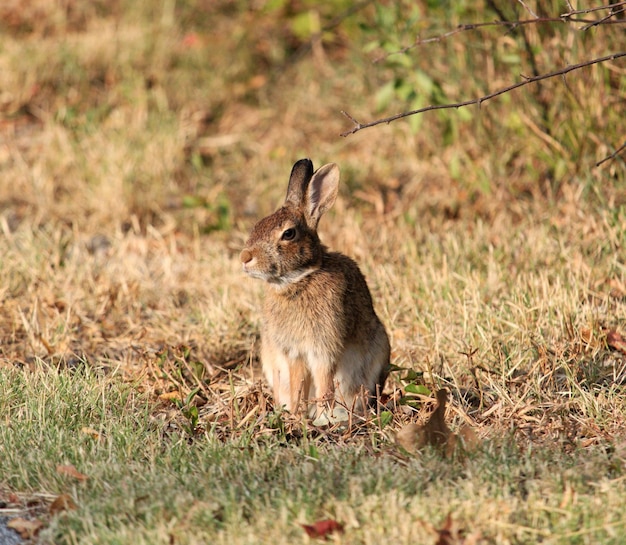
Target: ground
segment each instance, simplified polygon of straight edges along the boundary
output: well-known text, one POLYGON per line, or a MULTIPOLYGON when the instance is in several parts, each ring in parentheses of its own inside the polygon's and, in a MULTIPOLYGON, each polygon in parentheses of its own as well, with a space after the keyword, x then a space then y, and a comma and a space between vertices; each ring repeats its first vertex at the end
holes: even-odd
MULTIPOLYGON (((531 76, 624 50, 623 19, 582 30, 584 21, 537 22, 518 28, 486 27, 440 37, 461 23, 534 18, 534 4, 451 6, 429 2, 362 3, 165 1, 103 2, 4 2, 1 14, 0 183, 0 515, 41 525, 21 528, 25 537, 41 543, 311 543, 304 526, 328 519, 342 526, 327 536, 340 543, 620 543, 624 542, 626 325, 626 168, 622 153, 596 166, 623 144, 626 80, 623 57, 530 85, 476 107, 430 112, 340 137, 353 126, 342 110, 362 122, 412 109, 476 98, 531 76), (393 370, 377 412, 342 427, 320 428, 275 406, 258 366, 260 313, 264 284, 243 275, 238 256, 252 224, 282 203, 292 163, 303 157, 339 164, 342 174, 338 201, 319 226, 323 243, 356 259, 368 280, 378 314, 391 335, 393 370), (433 416, 436 391, 448 391, 445 425, 462 440, 455 451, 398 439, 433 416), (416 45, 415 38, 441 38, 416 45)), ((558 17, 568 6, 549 1, 538 17, 558 17)), ((575 16, 598 21, 608 11, 575 16)))

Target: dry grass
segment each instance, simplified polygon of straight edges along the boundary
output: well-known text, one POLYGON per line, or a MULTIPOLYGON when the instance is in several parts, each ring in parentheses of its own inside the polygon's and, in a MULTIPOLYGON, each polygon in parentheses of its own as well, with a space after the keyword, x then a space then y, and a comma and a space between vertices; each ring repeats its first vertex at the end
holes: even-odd
MULTIPOLYGON (((448 511, 467 536, 495 543, 529 543, 555 535, 569 543, 625 534, 613 516, 624 499, 622 463, 606 460, 621 448, 625 418, 626 338, 626 194, 624 158, 592 166, 623 141, 625 71, 618 61, 590 69, 516 94, 459 118, 454 112, 425 116, 418 131, 401 122, 341 138, 344 108, 361 120, 374 117, 379 87, 395 77, 408 82, 417 68, 432 76, 450 102, 496 89, 532 68, 522 37, 491 30, 430 45, 407 66, 393 61, 372 66, 366 53, 409 42, 416 29, 396 19, 384 26, 372 5, 349 17, 311 48, 295 22, 298 12, 329 22, 341 10, 342 2, 314 9, 309 3, 289 2, 282 8, 206 2, 30 2, 18 9, 14 2, 0 8, 2 23, 0 126, 0 370, 10 402, 0 421, 28 425, 41 411, 21 412, 26 396, 86 367, 97 372, 76 380, 83 389, 132 391, 128 409, 149 415, 149 453, 137 453, 130 475, 116 468, 121 480, 146 472, 145 489, 160 480, 174 491, 170 504, 156 503, 138 531, 124 523, 114 532, 94 512, 117 513, 114 506, 86 498, 104 491, 97 486, 84 497, 83 524, 54 522, 49 532, 68 542, 166 542, 172 535, 181 542, 292 542, 302 538, 297 524, 325 514, 345 521, 354 543, 434 541, 448 511), (388 384, 392 421, 383 425, 380 414, 344 429, 319 429, 274 409, 258 368, 259 307, 263 286, 241 274, 238 254, 250 225, 281 202, 292 161, 304 156, 340 164, 343 183, 338 203, 320 227, 325 243, 354 257, 362 266, 392 340, 394 372, 388 384), (414 410, 400 405, 407 382, 452 393, 447 417, 453 430, 469 423, 484 442, 484 451, 464 469, 435 458, 413 459, 393 446, 393 436, 405 423, 427 419, 433 398, 414 396, 414 410), (237 481, 261 471, 278 471, 279 502, 262 483, 250 503, 227 495, 231 481, 216 478, 203 455, 237 481), (318 482, 320 497, 308 496, 304 487, 317 464, 344 477, 348 490, 338 493, 318 482), (528 475, 537 449, 537 476, 524 495, 498 486, 528 475), (160 474, 151 453, 172 448, 174 463, 160 474), (224 492, 212 499, 194 482, 211 477, 224 492), (187 496, 167 475, 190 471, 187 496), (274 468, 265 456, 295 464, 293 475, 274 468), (259 465, 246 464, 237 453, 248 448, 259 465), (355 472, 341 464, 352 456, 355 472), (589 525, 574 522, 589 512, 589 525), (507 469, 498 477, 493 460, 507 469), (386 471, 402 473, 387 483, 386 471), (425 504, 421 482, 432 498, 425 504), (605 521, 597 505, 607 505, 605 521)), ((595 28, 594 40, 572 28, 527 27, 526 34, 542 71, 623 48, 619 26, 595 28)), ((9 477, 0 477, 0 489, 30 495, 58 490, 56 479, 15 455, 9 477)), ((493 17, 492 12, 431 11, 432 29, 493 17)), ((103 420, 111 437, 125 416, 103 420)), ((380 115, 408 107, 397 96, 380 115)), ((56 403, 52 392, 31 402, 56 403)), ((29 448, 15 436, 9 439, 16 450, 29 448)), ((95 457, 94 474, 107 473, 95 457)))

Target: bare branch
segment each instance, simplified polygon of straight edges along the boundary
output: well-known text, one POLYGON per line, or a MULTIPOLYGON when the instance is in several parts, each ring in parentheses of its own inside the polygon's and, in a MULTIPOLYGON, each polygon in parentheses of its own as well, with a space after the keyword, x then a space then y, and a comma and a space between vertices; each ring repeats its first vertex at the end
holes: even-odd
POLYGON ((626 1, 622 1, 607 5, 594 7, 580 10, 573 10, 571 4, 568 0, 568 6, 570 7, 570 11, 566 13, 561 15, 561 17, 568 17, 573 15, 577 15, 586 14, 598 11, 608 10, 612 10, 617 7, 626 6, 626 1))
POLYGON ((419 109, 401 113, 388 117, 365 123, 360 123, 348 113, 344 111, 340 112, 354 123, 354 127, 350 130, 340 134, 345 137, 360 130, 382 124, 388 124, 398 119, 422 113, 426 111, 457 108, 473 105, 479 106, 483 103, 496 97, 532 83, 551 78, 564 75, 568 73, 588 66, 613 60, 626 56, 626 51, 624 51, 572 65, 567 66, 558 70, 532 77, 528 77, 522 76, 523 80, 519 82, 484 96, 474 99, 461 102, 439 105, 432 105, 419 109))
POLYGON ((598 167, 604 163, 605 162, 613 159, 617 157, 620 153, 626 149, 626 142, 624 142, 621 146, 614 151, 614 152, 603 159, 601 161, 597 162, 595 166, 598 167))
POLYGON ((585 25, 579 29, 583 31, 595 26, 613 24, 625 24, 626 20, 612 20, 616 15, 623 12, 626 8, 626 0, 611 4, 597 7, 580 10, 571 10, 556 17, 537 17, 530 19, 511 21, 499 20, 488 22, 461 24, 454 29, 444 33, 424 39, 418 38, 413 43, 398 50, 377 57, 372 62, 377 63, 393 55, 405 53, 421 45, 441 41, 459 33, 476 30, 487 27, 499 26, 508 28, 512 30, 521 26, 534 24, 557 23, 581 23, 585 25), (602 11, 609 9, 610 13, 600 19, 586 19, 579 16, 595 12, 602 11))
POLYGON ((611 12, 597 21, 584 26, 579 30, 585 31, 592 27, 601 25, 606 23, 613 17, 626 11, 624 7, 617 10, 611 10, 611 12))
MULTIPOLYGON (((507 27, 513 29, 519 26, 541 22, 563 22, 563 19, 559 17, 549 18, 532 19, 513 21, 505 21, 499 20, 488 22, 461 24, 454 29, 444 33, 424 39, 418 38, 415 42, 396 51, 390 52, 376 58, 371 62, 377 63, 393 55, 405 53, 419 46, 424 44, 442 41, 450 37, 463 32, 475 30, 486 27, 499 26, 507 27)), ((581 20, 577 22, 583 22, 590 23, 595 21, 587 20, 581 20)))

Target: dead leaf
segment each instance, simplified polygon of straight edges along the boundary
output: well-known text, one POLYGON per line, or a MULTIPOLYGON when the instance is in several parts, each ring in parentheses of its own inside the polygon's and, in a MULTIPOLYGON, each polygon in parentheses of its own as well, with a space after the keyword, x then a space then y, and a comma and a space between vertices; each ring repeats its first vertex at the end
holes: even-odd
POLYGON ((626 339, 616 330, 610 330, 607 334, 606 338, 607 344, 609 347, 622 353, 626 355, 626 339))
POLYGON ((249 88, 253 89, 259 89, 264 86, 267 82, 267 76, 263 74, 258 74, 254 76, 248 81, 249 88))
POLYGON ((183 47, 187 49, 191 49, 196 48, 201 45, 201 41, 198 35, 194 32, 190 32, 184 36, 181 41, 183 47))
POLYGON ((457 454, 471 452, 478 446, 478 437, 473 429, 465 423, 460 429, 458 435, 451 432, 445 420, 445 412, 447 401, 447 391, 442 389, 436 392, 438 404, 428 421, 422 426, 412 423, 405 426, 396 434, 396 442, 408 451, 414 453, 428 446, 435 448, 446 457, 451 457, 457 454))
POLYGON ((615 279, 610 279, 609 284, 610 290, 609 295, 614 298, 618 299, 619 298, 624 298, 626 295, 626 284, 623 283, 615 279))
POLYGON ((418 451, 423 442, 423 431, 422 427, 414 423, 409 423, 401 428, 396 434, 395 439, 397 443, 409 452, 414 453, 418 451))
POLYGON ((458 436, 452 432, 448 438, 446 443, 442 447, 442 452, 445 458, 450 458, 454 457, 457 452, 460 452, 461 448, 461 443, 458 436))
POLYGON ((52 502, 49 508, 50 515, 55 515, 63 511, 70 510, 76 510, 77 506, 72 497, 68 494, 61 494, 52 502))
POLYGON ((443 525, 440 529, 435 529, 438 535, 438 538, 435 545, 452 545, 458 541, 458 530, 452 526, 454 526, 452 518, 451 513, 448 513, 443 525))
POLYGON ((412 423, 405 426, 396 434, 396 441, 409 452, 414 452, 430 445, 441 450, 443 450, 448 441, 451 433, 445 421, 445 410, 447 399, 447 392, 444 390, 439 390, 436 394, 438 405, 426 423, 422 426, 412 423))
POLYGON ((173 391, 169 392, 165 392, 159 395, 159 399, 165 401, 169 401, 173 402, 182 401, 182 394, 178 391, 173 391))
POLYGON ((564 487, 563 494, 561 501, 559 504, 559 509, 565 509, 576 502, 576 492, 574 488, 567 482, 564 487))
POLYGON ((301 524, 309 537, 314 538, 321 538, 328 539, 329 535, 336 532, 338 533, 342 533, 344 529, 342 524, 332 519, 328 519, 324 520, 318 521, 311 525, 301 524))
POLYGON ((590 345, 593 339, 593 332, 590 328, 584 327, 579 332, 581 340, 587 345, 590 345))
POLYGON ((434 545, 476 545, 481 541, 482 535, 479 531, 473 532, 468 535, 465 529, 460 527, 453 519, 451 513, 449 513, 446 518, 442 527, 438 529, 434 528, 433 529, 437 535, 437 540, 434 545))
POLYGON ((58 465, 56 468, 57 473, 60 475, 71 477, 76 479, 80 481, 84 481, 88 479, 88 476, 84 474, 79 472, 73 465, 69 464, 65 465, 58 465))
POLYGON ((14 530, 19 533, 22 539, 30 539, 36 536, 36 535, 43 526, 42 522, 36 519, 32 520, 28 520, 23 518, 18 517, 10 520, 6 526, 14 530))
POLYGON ((438 404, 435 410, 427 422, 424 427, 424 440, 427 444, 440 449, 447 445, 451 432, 445 421, 445 412, 447 401, 447 391, 443 389, 436 391, 438 404))
POLYGON ((479 438, 475 431, 472 427, 467 424, 464 424, 460 427, 458 435, 462 441, 463 448, 465 452, 472 452, 476 450, 480 443, 479 438))
POLYGON ((99 440, 101 436, 99 432, 92 428, 88 427, 84 427, 80 429, 82 433, 90 436, 95 440, 99 440))

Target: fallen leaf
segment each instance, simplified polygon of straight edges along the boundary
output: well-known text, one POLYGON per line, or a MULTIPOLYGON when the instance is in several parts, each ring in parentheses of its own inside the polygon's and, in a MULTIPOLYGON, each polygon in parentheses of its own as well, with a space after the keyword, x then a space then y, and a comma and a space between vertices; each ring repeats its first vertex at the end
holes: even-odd
POLYGON ((442 389, 436 392, 438 404, 427 422, 422 426, 412 423, 405 426, 396 434, 396 442, 409 452, 414 453, 428 446, 435 448, 446 457, 451 457, 458 453, 466 453, 476 449, 478 442, 478 438, 473 428, 465 424, 460 429, 458 435, 451 432, 445 420, 445 412, 447 401, 447 391, 442 389))
POLYGON ((609 295, 614 298, 622 298, 626 296, 626 284, 623 283, 615 279, 610 279, 609 284, 610 290, 609 295))
POLYGON ((591 446, 599 444, 600 439, 597 437, 590 437, 582 439, 581 440, 579 444, 580 448, 587 448, 591 446))
POLYGON ((57 473, 60 475, 71 477, 76 479, 80 481, 84 481, 88 479, 88 476, 84 474, 79 472, 73 465, 69 464, 65 465, 58 465, 56 468, 57 473))
POLYGON ((311 525, 301 524, 309 537, 314 538, 322 538, 327 539, 329 535, 336 532, 341 533, 343 532, 343 525, 335 520, 329 519, 315 522, 311 525))
POLYGON ((401 428, 396 434, 395 439, 397 443, 409 452, 414 453, 419 449, 423 442, 422 435, 422 427, 414 423, 409 423, 401 428))
POLYGON ((464 424, 460 427, 458 435, 462 441, 464 452, 470 452, 474 451, 478 447, 480 442, 478 436, 473 428, 467 424, 464 424))
POLYGON ((621 470, 626 467, 626 436, 622 435, 619 435, 613 438, 612 442, 614 450, 614 465, 621 470))
POLYGON ((96 430, 92 428, 88 427, 84 427, 80 429, 82 433, 90 436, 95 440, 99 440, 101 436, 99 432, 96 430))
POLYGON ((18 517, 10 520, 6 525, 7 527, 12 529, 19 533, 23 539, 30 539, 34 537, 39 531, 43 527, 43 523, 37 519, 33 520, 29 520, 22 518, 18 517))
POLYGON ((461 444, 459 438, 455 433, 451 433, 446 441, 445 445, 442 445, 442 449, 441 451, 445 458, 452 458, 458 452, 460 452, 461 444))
POLYGON ((182 39, 182 44, 184 48, 192 49, 197 47, 201 45, 199 36, 196 33, 192 32, 185 35, 182 39))
POLYGON ((586 344, 588 345, 592 343, 593 337, 593 332, 590 328, 584 327, 579 332, 581 340, 586 344))
POLYGON ((458 524, 453 519, 451 513, 449 513, 446 518, 442 527, 438 529, 433 527, 433 529, 437 535, 437 540, 434 545, 476 545, 481 542, 482 534, 478 531, 468 534, 464 528, 460 528, 458 524))
POLYGON ((259 74, 254 76, 249 80, 248 85, 253 89, 259 89, 265 85, 267 81, 267 76, 263 74, 259 74))
POLYGON ((427 444, 440 449, 446 445, 451 434, 450 430, 445 421, 445 412, 447 401, 447 391, 442 389, 436 392, 436 396, 438 403, 437 407, 424 427, 424 440, 427 444))
POLYGON ((559 504, 559 509, 565 509, 576 502, 576 492, 574 488, 567 482, 564 487, 562 498, 559 504))
POLYGON ((70 510, 74 510, 78 507, 69 494, 61 494, 52 502, 49 508, 50 515, 55 515, 63 511, 70 510))
POLYGON ((159 395, 159 399, 165 401, 171 401, 173 402, 182 401, 182 394, 178 391, 173 391, 169 392, 165 392, 159 395))
POLYGON ((451 514, 449 512, 441 528, 434 530, 437 532, 438 538, 435 545, 452 545, 458 541, 458 530, 455 529, 451 514))
POLYGON ((444 390, 439 390, 436 394, 438 405, 428 420, 423 426, 419 426, 413 423, 403 427, 396 435, 396 441, 407 450, 410 452, 414 452, 427 446, 431 446, 444 451, 451 433, 445 421, 445 411, 447 399, 447 392, 444 390))
POLYGON ((610 330, 607 334, 606 338, 607 344, 610 348, 626 354, 626 339, 616 330, 610 330))

